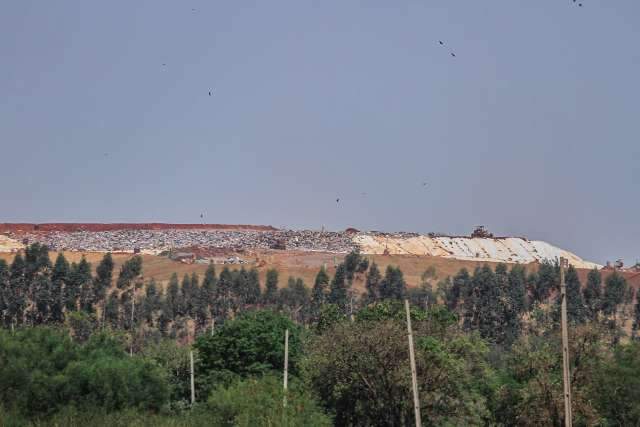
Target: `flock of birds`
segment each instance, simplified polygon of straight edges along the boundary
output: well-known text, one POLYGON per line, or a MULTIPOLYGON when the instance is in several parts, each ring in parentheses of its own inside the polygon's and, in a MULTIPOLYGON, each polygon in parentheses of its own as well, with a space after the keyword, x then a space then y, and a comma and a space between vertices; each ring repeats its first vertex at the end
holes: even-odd
MULTIPOLYGON (((448 49, 451 57, 456 58, 456 53, 446 45, 444 41, 438 39, 437 44, 443 48, 448 49)), ((576 0, 572 0, 573 4, 579 7, 583 7, 583 3, 576 0)), ((211 88, 208 92, 209 97, 213 96, 214 92, 211 88)), ((422 187, 425 188, 428 186, 428 182, 422 182, 422 187)), ((339 196, 336 200, 336 204, 339 204, 341 199, 339 196)), ((362 191, 361 196, 366 197, 367 193, 362 191)), ((193 8, 190 10, 194 13, 197 12, 197 9, 193 8)), ((200 214, 200 219, 204 219, 204 214, 200 214)), ((162 63, 163 68, 167 66, 166 63, 162 63)), ((109 153, 104 153, 104 156, 107 157, 109 153)))

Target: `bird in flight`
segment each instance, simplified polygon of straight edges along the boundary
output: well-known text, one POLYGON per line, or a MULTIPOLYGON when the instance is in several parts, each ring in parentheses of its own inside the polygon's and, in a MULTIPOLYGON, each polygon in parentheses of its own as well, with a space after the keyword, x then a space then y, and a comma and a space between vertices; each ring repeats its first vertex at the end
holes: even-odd
POLYGON ((212 96, 212 91, 209 91, 208 94, 210 96, 212 96))
POLYGON ((200 216, 201 220, 203 218, 203 214, 201 212, 200 216))
POLYGON ((457 57, 456 56, 454 52, 451 52, 451 56, 453 57, 457 57))
POLYGON ((442 46, 445 44, 440 40, 438 41, 441 46, 442 46))
POLYGON ((423 182, 422 185, 424 187, 425 187, 429 184, 427 182, 423 182))
POLYGON ((340 199, 338 197, 336 200, 336 203, 339 203, 340 199))

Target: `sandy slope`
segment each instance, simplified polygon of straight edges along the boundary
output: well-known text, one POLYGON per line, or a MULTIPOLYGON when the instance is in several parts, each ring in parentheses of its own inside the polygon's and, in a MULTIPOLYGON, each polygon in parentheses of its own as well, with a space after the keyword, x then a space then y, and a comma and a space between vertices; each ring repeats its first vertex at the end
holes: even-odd
POLYGON ((587 268, 602 267, 594 263, 583 260, 576 255, 545 242, 512 237, 506 238, 433 237, 423 236, 402 237, 378 235, 361 234, 354 237, 355 242, 359 244, 363 252, 369 254, 384 254, 386 249, 389 254, 406 254, 422 256, 430 256, 465 260, 493 262, 522 263, 526 264, 546 260, 554 260, 560 257, 567 258, 571 264, 578 268, 587 268))

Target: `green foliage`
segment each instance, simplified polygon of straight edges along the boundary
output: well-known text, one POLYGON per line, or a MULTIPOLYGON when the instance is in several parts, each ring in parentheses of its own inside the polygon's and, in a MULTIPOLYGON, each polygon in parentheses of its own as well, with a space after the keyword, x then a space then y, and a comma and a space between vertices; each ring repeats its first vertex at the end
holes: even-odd
POLYGON ((125 289, 132 285, 133 280, 142 274, 142 256, 135 256, 125 262, 122 266, 116 283, 119 289, 125 289))
POLYGON ((263 303, 267 305, 272 305, 276 304, 277 300, 278 284, 278 274, 277 270, 273 269, 269 269, 266 274, 265 290, 263 298, 263 303))
POLYGON ((167 399, 167 387, 164 375, 155 365, 137 357, 132 358, 127 355, 118 341, 103 335, 95 336, 82 345, 73 342, 65 331, 40 327, 17 330, 14 335, 0 329, 0 400, 5 406, 15 408, 18 413, 33 416, 51 414, 72 401, 79 409, 99 406, 109 411, 131 407, 158 409, 167 399))
POLYGON ((259 426, 332 426, 331 419, 325 415, 311 396, 302 388, 301 384, 295 381, 291 383, 286 396, 287 405, 283 406, 284 395, 281 377, 269 375, 257 378, 249 378, 235 382, 227 387, 219 387, 214 390, 209 397, 206 408, 211 415, 211 424, 217 426, 236 426, 240 427, 259 426))
POLYGON ((626 279, 615 270, 611 275, 609 275, 605 281, 605 285, 603 301, 603 310, 605 314, 611 315, 615 315, 618 307, 624 300, 627 287, 626 279))
POLYGON ((381 299, 400 299, 404 297, 406 290, 406 283, 405 283, 402 271, 397 267, 389 265, 386 270, 385 275, 380 284, 379 291, 379 295, 381 299))
POLYGON ((302 328, 286 317, 268 310, 262 310, 243 314, 237 318, 226 322, 216 332, 213 336, 205 335, 200 336, 195 344, 198 354, 199 361, 198 365, 203 389, 207 390, 216 383, 226 384, 231 380, 237 377, 246 377, 252 375, 259 375, 273 371, 280 371, 284 365, 284 344, 285 330, 289 328, 289 372, 295 376, 297 372, 297 364, 302 352, 302 328))
POLYGON ((344 314, 337 305, 333 304, 326 304, 321 307, 318 317, 316 325, 316 332, 322 333, 332 328, 340 322, 345 320, 346 318, 344 314))
POLYGON ((587 315, 590 320, 598 320, 598 314, 602 309, 602 278, 599 269, 595 268, 588 273, 586 286, 583 291, 583 297, 587 312, 587 315))
MULTIPOLYGON (((584 323, 588 313, 583 301, 581 290, 581 284, 578 277, 577 272, 573 266, 569 266, 566 272, 565 277, 567 304, 567 317, 569 322, 576 323, 584 323)), ((561 297, 559 296, 556 301, 557 319, 560 317, 561 297)))
POLYGON ((539 266, 538 272, 531 279, 529 285, 529 291, 530 291, 533 303, 546 303, 553 289, 558 289, 559 281, 559 265, 544 261, 539 266))
POLYGON ((640 343, 634 342, 629 344, 617 346, 612 357, 602 364, 598 365, 597 370, 591 390, 591 396, 599 411, 608 421, 612 425, 636 425, 640 419, 640 343))
POLYGON ((380 284, 382 280, 382 276, 376 263, 374 261, 370 266, 366 278, 365 286, 367 291, 366 298, 367 302, 374 302, 380 300, 380 284))
POLYGON ((311 315, 314 320, 317 320, 320 313, 321 307, 325 304, 327 296, 329 280, 330 280, 329 276, 326 271, 325 267, 323 265, 316 276, 313 287, 311 297, 311 315))
MULTIPOLYGON (((413 421, 413 410, 411 393, 411 378, 406 337, 406 326, 403 321, 395 320, 342 322, 314 339, 309 346, 308 356, 303 363, 304 375, 329 411, 335 414, 336 425, 410 425, 413 421)), ((438 337, 425 333, 433 328, 429 319, 423 322, 416 321, 415 328, 419 388, 421 396, 423 422, 428 425, 451 425, 480 424, 488 415, 484 399, 480 391, 490 371, 484 359, 486 348, 479 340, 471 341, 448 330, 447 337, 438 337)), ((393 316, 393 303, 385 303, 379 308, 393 316)))
POLYGON ((281 288, 279 294, 279 299, 281 306, 287 310, 295 320, 300 321, 304 320, 307 316, 308 310, 311 302, 308 288, 304 284, 303 280, 300 278, 296 279, 290 277, 287 285, 285 288, 281 288))
POLYGON ((147 346, 142 350, 142 354, 145 358, 154 362, 165 372, 170 396, 170 401, 175 405, 181 404, 185 407, 188 405, 190 397, 190 383, 189 348, 185 346, 179 346, 174 340, 168 339, 164 339, 156 343, 153 343, 147 346))
MULTIPOLYGON (((520 339, 505 356, 502 364, 504 367, 501 373, 501 384, 496 394, 494 417, 500 425, 555 425, 559 426, 563 424, 563 397, 562 364, 560 333, 557 331, 552 334, 543 336, 532 336, 520 339)), ((572 379, 572 396, 574 423, 578 425, 595 425, 600 418, 589 395, 592 380, 605 352, 602 330, 594 326, 588 327, 580 326, 575 329, 570 337, 570 346, 569 350, 572 379)))
POLYGON ((348 285, 346 279, 346 268, 344 264, 339 264, 330 285, 330 291, 327 300, 328 303, 338 306, 343 313, 346 313, 348 294, 348 285))

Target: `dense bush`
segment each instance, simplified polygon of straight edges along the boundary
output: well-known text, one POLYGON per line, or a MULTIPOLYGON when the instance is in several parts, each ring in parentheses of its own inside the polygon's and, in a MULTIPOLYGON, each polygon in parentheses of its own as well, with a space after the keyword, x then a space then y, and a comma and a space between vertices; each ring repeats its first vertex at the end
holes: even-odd
POLYGON ((270 375, 257 378, 250 378, 238 381, 225 388, 221 387, 214 390, 207 401, 207 410, 211 415, 212 425, 221 426, 238 426, 242 427, 257 426, 275 426, 279 425, 298 426, 328 426, 332 425, 330 417, 324 414, 317 404, 298 382, 291 382, 286 397, 286 407, 283 403, 284 396, 282 378, 270 375))
POLYGON ((246 377, 252 375, 260 375, 273 371, 282 371, 284 364, 284 348, 285 330, 289 329, 289 371, 292 375, 296 375, 298 361, 302 353, 302 344, 301 340, 302 328, 284 316, 269 310, 247 313, 233 320, 227 321, 213 336, 203 335, 197 340, 195 347, 198 352, 198 375, 204 383, 201 388, 206 392, 220 383, 227 384, 239 377, 246 377))
POLYGON ((72 404, 80 408, 99 406, 107 411, 133 407, 157 410, 168 400, 168 388, 164 372, 155 364, 139 357, 129 357, 118 340, 105 335, 96 335, 82 345, 71 340, 67 331, 44 327, 20 329, 13 333, 0 329, 0 400, 6 407, 13 408, 20 413, 33 415, 53 413, 62 406, 72 404))

